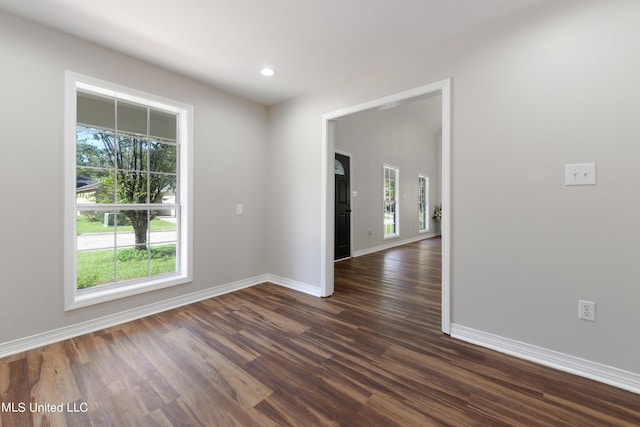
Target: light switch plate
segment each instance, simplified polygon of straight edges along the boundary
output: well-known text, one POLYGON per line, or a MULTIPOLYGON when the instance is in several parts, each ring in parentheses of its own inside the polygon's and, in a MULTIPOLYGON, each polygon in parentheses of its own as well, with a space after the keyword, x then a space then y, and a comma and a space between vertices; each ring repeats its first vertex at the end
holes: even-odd
POLYGON ((596 165, 593 161, 592 163, 568 164, 565 165, 565 186, 586 185, 596 185, 596 165))

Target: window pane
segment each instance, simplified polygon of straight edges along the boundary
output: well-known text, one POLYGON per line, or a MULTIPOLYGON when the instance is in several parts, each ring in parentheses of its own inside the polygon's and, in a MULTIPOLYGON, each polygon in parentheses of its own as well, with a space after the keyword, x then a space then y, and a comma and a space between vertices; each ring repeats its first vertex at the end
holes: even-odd
POLYGON ((100 250, 84 252, 77 252, 76 263, 77 280, 76 283, 78 289, 84 289, 107 284, 114 283, 114 264, 115 256, 113 248, 106 250, 100 250))
POLYGON ((113 223, 115 213, 111 211, 99 210, 83 211, 76 217, 76 230, 77 234, 76 241, 77 252, 76 256, 77 270, 77 289, 85 289, 114 282, 114 251, 115 237, 113 223))
POLYGON ((150 248, 150 275, 154 276, 162 274, 173 273, 177 272, 177 258, 176 256, 177 246, 174 242, 173 244, 152 245, 150 248))
POLYGON ((92 127, 103 128, 115 130, 115 100, 96 95, 77 91, 77 124, 83 124, 92 127))
POLYGON ((98 250, 103 249, 113 248, 115 243, 114 226, 115 211, 91 210, 89 211, 81 211, 76 218, 76 232, 77 236, 76 245, 78 251, 98 250))
POLYGON ((152 109, 150 112, 150 135, 156 137, 173 141, 176 141, 176 124, 177 122, 175 113, 169 113, 152 109))
POLYGON ((114 165, 115 151, 114 136, 112 132, 102 129, 83 127, 79 125, 76 129, 76 164, 79 166, 87 166, 107 168, 112 168, 114 165))
POLYGON ((118 232, 116 236, 116 281, 119 282, 148 276, 148 222, 149 212, 146 210, 121 210, 118 214, 123 216, 126 225, 118 228, 118 232))
POLYGON ((177 226, 177 218, 175 210, 159 210, 157 211, 151 211, 151 217, 152 218, 150 229, 150 261, 149 265, 150 271, 150 276, 173 273, 178 272, 177 263, 177 245, 178 241, 177 226))
POLYGON ((385 205, 384 226, 385 236, 393 235, 396 234, 396 214, 395 210, 396 206, 395 202, 387 202, 385 205))
POLYGON ((118 134, 118 141, 117 166, 119 170, 125 170, 144 171, 148 170, 148 142, 146 138, 130 135, 124 135, 118 134))
POLYGON ((151 211, 150 238, 150 244, 167 243, 177 243, 177 219, 175 216, 171 216, 174 210, 160 211, 151 211), (169 215, 162 215, 167 214, 169 215))
POLYGON ((86 168, 76 168, 76 203, 79 205, 99 203, 114 203, 114 174, 113 170, 86 168))
POLYGON ((118 247, 129 246, 134 246, 140 249, 146 249, 148 240, 149 224, 149 210, 120 210, 117 214, 123 218, 123 225, 118 228, 117 240, 116 241, 118 247))
POLYGON ((177 178, 175 175, 155 174, 150 174, 150 203, 159 204, 175 204, 176 198, 176 190, 177 178))
POLYGON ((148 249, 137 249, 134 247, 117 247, 116 276, 116 281, 121 282, 129 280, 139 279, 148 277, 149 253, 148 249))
POLYGON ((148 188, 147 184, 148 178, 148 173, 144 172, 130 171, 118 171, 116 178, 117 203, 128 204, 141 204, 148 203, 148 188))
POLYGON ((118 132, 127 132, 136 134, 147 135, 147 108, 145 107, 120 101, 117 102, 117 128, 118 132))
POLYGON ((175 174, 177 170, 177 146, 173 144, 169 144, 158 141, 154 141, 150 143, 150 151, 149 155, 150 163, 150 171, 155 172, 171 173, 175 174))

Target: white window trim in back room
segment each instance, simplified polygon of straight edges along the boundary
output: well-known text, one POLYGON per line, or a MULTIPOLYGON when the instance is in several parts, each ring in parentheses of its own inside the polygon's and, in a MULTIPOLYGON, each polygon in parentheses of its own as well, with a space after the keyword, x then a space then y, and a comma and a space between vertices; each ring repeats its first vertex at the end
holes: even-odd
POLYGON ((73 72, 67 71, 65 75, 65 190, 64 203, 65 207, 64 226, 64 299, 66 311, 173 286, 192 282, 192 223, 193 211, 192 207, 193 157, 192 153, 193 117, 193 106, 182 103, 73 72), (178 157, 177 172, 177 189, 178 199, 175 203, 179 205, 180 215, 177 227, 177 272, 170 274, 97 287, 89 290, 78 291, 76 281, 76 253, 77 249, 76 226, 76 156, 77 94, 78 90, 108 97, 135 104, 176 114, 177 124, 177 153, 178 157))

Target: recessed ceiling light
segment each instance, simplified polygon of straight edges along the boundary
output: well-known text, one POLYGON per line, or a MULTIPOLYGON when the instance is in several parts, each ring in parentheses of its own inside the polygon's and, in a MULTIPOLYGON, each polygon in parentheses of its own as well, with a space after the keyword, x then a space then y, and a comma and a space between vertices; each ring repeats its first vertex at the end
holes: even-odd
POLYGON ((275 75, 275 70, 269 67, 265 67, 260 70, 260 74, 266 77, 270 77, 275 75))

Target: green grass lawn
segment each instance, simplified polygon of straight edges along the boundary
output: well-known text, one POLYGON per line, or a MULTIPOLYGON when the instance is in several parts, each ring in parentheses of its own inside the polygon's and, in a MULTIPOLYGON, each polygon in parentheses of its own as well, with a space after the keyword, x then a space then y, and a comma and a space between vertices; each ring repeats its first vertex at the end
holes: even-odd
POLYGON ((150 252, 137 250, 132 248, 119 249, 114 264, 114 250, 108 250, 77 252, 77 285, 78 289, 88 288, 114 282, 114 271, 117 271, 117 282, 147 277, 150 275, 154 276, 167 273, 176 272, 176 245, 164 245, 151 247, 150 252))
MULTIPOLYGON (((91 221, 88 217, 80 215, 81 216, 77 216, 77 234, 79 235, 87 233, 98 233, 113 232, 115 227, 111 226, 105 227, 101 221, 91 221)), ((156 218, 152 220, 150 226, 151 230, 176 230, 176 224, 172 222, 156 218)), ((133 232, 133 227, 130 225, 118 225, 118 232, 133 232)))

